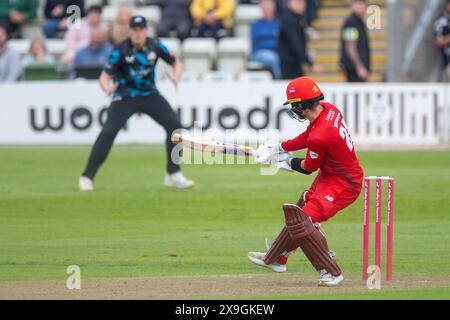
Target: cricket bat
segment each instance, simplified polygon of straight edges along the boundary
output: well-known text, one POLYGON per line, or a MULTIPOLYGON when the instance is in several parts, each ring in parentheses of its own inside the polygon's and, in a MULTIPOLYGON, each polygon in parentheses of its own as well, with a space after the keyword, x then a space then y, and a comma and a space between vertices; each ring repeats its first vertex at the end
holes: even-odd
POLYGON ((253 148, 246 146, 235 144, 227 143, 219 141, 210 141, 206 140, 194 139, 188 136, 179 134, 180 133, 174 133, 171 140, 175 144, 180 144, 184 147, 195 150, 209 152, 214 153, 218 153, 238 155, 245 156, 253 156, 256 152, 253 148))

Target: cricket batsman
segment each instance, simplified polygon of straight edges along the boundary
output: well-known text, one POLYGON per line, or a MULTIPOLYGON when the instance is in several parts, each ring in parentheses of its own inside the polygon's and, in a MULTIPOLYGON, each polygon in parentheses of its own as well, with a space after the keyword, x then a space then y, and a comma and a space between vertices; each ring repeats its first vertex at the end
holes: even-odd
POLYGON ((267 164, 276 159, 278 168, 292 170, 307 175, 319 170, 318 174, 310 188, 302 193, 296 205, 288 204, 283 205, 285 220, 285 226, 266 253, 249 252, 248 257, 253 263, 270 269, 276 272, 285 272, 289 255, 300 247, 305 255, 319 274, 319 286, 338 286, 344 279, 342 272, 336 261, 334 252, 329 250, 325 234, 321 231, 320 224, 326 221, 351 204, 358 198, 362 187, 363 171, 356 156, 354 146, 341 112, 331 103, 323 102, 324 96, 317 84, 311 79, 307 77, 300 77, 290 82, 286 89, 287 101, 284 105, 290 105, 288 112, 293 118, 300 121, 309 120, 309 125, 305 132, 293 139, 280 143, 268 141, 257 150, 256 163, 267 164), (289 152, 306 149, 306 158, 296 158, 289 152))
POLYGON ((166 175, 163 185, 183 189, 192 187, 194 182, 186 178, 181 171, 179 165, 171 159, 171 153, 175 145, 171 142, 171 137, 174 130, 182 127, 177 115, 163 96, 158 91, 155 84, 155 70, 158 59, 162 59, 173 67, 173 72, 169 77, 176 87, 182 73, 183 65, 159 40, 148 37, 148 28, 146 19, 142 16, 135 16, 130 19, 129 30, 129 38, 118 44, 112 52, 106 65, 100 77, 100 84, 103 90, 108 96, 112 96, 112 103, 108 109, 107 120, 104 126, 92 148, 90 156, 84 171, 79 179, 79 191, 90 191, 94 189, 93 180, 100 167, 106 159, 118 132, 132 115, 139 112, 146 114, 152 118, 165 129, 167 135, 166 140, 166 150, 167 154, 166 175))

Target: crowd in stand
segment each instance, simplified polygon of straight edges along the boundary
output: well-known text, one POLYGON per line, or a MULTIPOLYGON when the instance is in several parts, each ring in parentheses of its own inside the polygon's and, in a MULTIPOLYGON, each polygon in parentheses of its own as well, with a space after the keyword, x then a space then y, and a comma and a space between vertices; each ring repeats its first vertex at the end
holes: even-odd
MULTIPOLYGON (((240 0, 240 4, 252 4, 261 6, 263 17, 251 24, 251 41, 252 47, 251 60, 258 62, 273 73, 274 78, 288 79, 304 74, 301 65, 308 64, 315 73, 321 70, 312 60, 307 51, 307 34, 314 34, 309 26, 314 19, 319 0, 240 0)), ((72 66, 105 63, 113 45, 124 40, 128 34, 128 23, 133 13, 133 7, 123 6, 119 8, 116 20, 111 25, 102 20, 102 5, 107 5, 109 0, 103 0, 100 5, 95 5, 85 8, 85 0, 45 0, 43 16, 44 20, 41 25, 43 35, 48 39, 57 38, 65 40, 66 50, 56 63, 72 66), (71 16, 75 13, 72 6, 78 6, 81 20, 71 21, 71 16)), ((189 37, 211 37, 217 39, 233 35, 233 21, 235 6, 235 0, 135 0, 135 6, 158 5, 161 9, 162 17, 156 31, 158 37, 177 37, 182 41, 189 37)), ((44 39, 34 39, 31 43, 29 53, 23 57, 20 64, 15 61, 19 59, 13 51, 6 47, 7 38, 20 38, 22 34, 21 26, 35 20, 37 16, 37 0, 5 0, 0 2, 0 73, 12 72, 7 76, 0 76, 0 80, 12 80, 20 78, 20 68, 37 63, 54 63, 56 59, 47 53, 44 39)))

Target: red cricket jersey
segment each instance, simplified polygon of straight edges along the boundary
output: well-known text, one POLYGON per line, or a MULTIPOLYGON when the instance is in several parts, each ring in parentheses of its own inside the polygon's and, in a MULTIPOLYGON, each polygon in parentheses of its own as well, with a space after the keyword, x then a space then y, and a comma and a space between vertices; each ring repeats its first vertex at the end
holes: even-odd
POLYGON ((312 172, 316 171, 320 168, 320 175, 324 178, 330 178, 337 179, 350 184, 361 184, 363 173, 356 155, 353 143, 342 115, 338 108, 330 103, 322 102, 324 109, 315 120, 314 122, 309 125, 306 131, 294 139, 286 141, 281 144, 282 148, 286 151, 292 151, 301 150, 307 148, 307 152, 304 166, 307 171, 312 172))

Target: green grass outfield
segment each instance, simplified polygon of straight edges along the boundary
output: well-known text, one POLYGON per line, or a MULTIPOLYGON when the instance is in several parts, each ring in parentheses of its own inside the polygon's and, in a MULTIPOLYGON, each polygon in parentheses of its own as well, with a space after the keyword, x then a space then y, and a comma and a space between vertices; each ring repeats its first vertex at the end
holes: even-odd
MULTIPOLYGON (((295 202, 300 192, 308 187, 313 177, 281 172, 274 176, 261 176, 257 165, 184 165, 186 175, 196 181, 196 187, 187 191, 162 188, 164 173, 164 152, 162 147, 142 146, 115 147, 96 180, 96 191, 92 193, 77 192, 77 179, 85 163, 90 147, 19 147, 1 146, 0 154, 0 283, 24 283, 32 281, 66 281, 66 267, 73 264, 81 266, 83 280, 93 279, 190 277, 228 275, 273 275, 247 262, 246 251, 264 250, 263 239, 270 236, 272 240, 283 224, 281 205, 287 202, 295 202)), ((450 199, 449 195, 450 173, 450 151, 371 151, 359 152, 361 163, 367 175, 389 175, 395 177, 395 207, 394 278, 430 280, 437 285, 425 289, 401 287, 378 291, 359 290, 336 292, 317 292, 270 296, 245 294, 227 298, 345 299, 450 298, 450 199), (445 279, 444 284, 439 284, 439 279, 445 279)), ((362 239, 362 196, 358 201, 323 225, 331 248, 337 251, 339 262, 347 278, 359 279, 361 271, 362 239)), ((304 258, 296 253, 289 265, 289 273, 297 279, 304 277, 311 282, 317 278, 304 258)))

